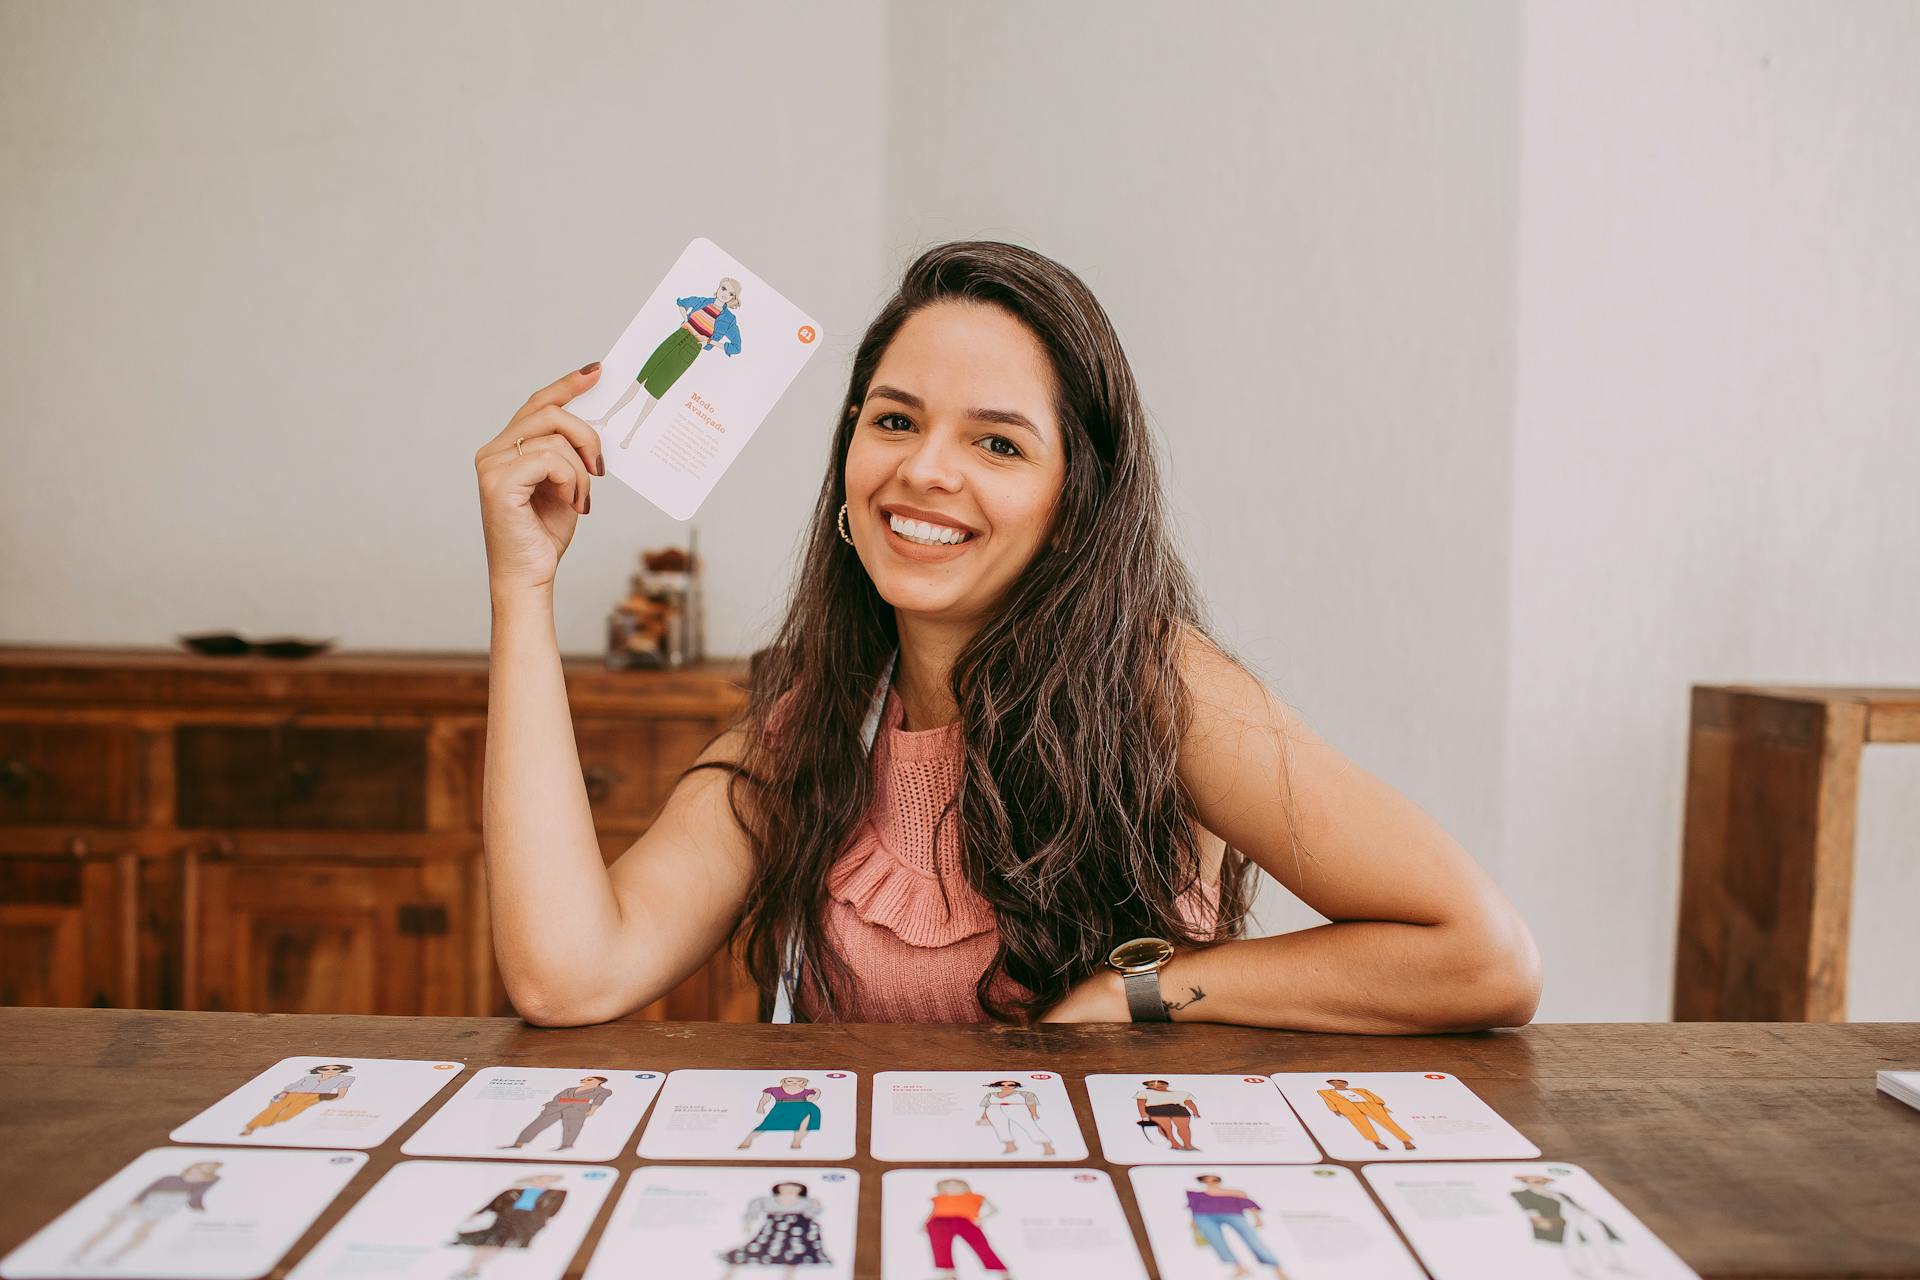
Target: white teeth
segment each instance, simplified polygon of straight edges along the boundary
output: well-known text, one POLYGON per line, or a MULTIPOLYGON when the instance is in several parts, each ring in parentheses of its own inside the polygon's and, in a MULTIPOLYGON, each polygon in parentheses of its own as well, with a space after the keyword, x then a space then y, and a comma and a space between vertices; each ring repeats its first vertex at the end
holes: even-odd
POLYGON ((971 534, 961 530, 905 518, 893 513, 889 518, 890 526, 893 530, 912 541, 932 545, 956 544, 971 538, 971 534))

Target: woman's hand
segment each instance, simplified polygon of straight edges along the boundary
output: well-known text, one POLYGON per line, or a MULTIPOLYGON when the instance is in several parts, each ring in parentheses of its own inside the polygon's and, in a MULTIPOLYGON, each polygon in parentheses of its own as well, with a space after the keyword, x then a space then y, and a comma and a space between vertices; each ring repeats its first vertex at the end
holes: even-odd
POLYGON ((590 511, 590 475, 605 473, 601 440, 595 429, 561 407, 597 383, 600 367, 598 361, 533 393, 499 434, 476 451, 475 461, 491 588, 495 594, 551 588, 559 559, 571 541, 579 516, 590 511))
POLYGON ((1121 975, 1116 971, 1109 969, 1092 975, 1074 986, 1063 999, 1036 1020, 1042 1022, 1132 1022, 1121 975))

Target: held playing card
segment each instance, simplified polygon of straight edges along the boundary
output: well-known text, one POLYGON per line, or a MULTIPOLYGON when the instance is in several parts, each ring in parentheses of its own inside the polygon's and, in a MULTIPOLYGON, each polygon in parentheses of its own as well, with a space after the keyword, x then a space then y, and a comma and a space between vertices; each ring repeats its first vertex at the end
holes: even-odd
POLYGON ((1416 1160, 1538 1157, 1540 1150, 1454 1076, 1441 1072, 1332 1072, 1274 1073, 1272 1080, 1327 1153, 1334 1160, 1416 1160))
POLYGON ((1490 1277, 1524 1277, 1528 1280, 1696 1280, 1698 1275, 1581 1167, 1560 1162, 1368 1165, 1361 1170, 1436 1280, 1486 1280, 1490 1277))
POLYGON ((565 1272, 618 1176, 615 1168, 530 1163, 421 1160, 400 1162, 387 1172, 290 1272, 290 1280, 359 1280, 372 1275, 401 1280, 557 1280, 565 1272))
POLYGON ((268 1274, 369 1158, 360 1152, 169 1147, 143 1153, 0 1261, 0 1274, 11 1280, 48 1280, 55 1277, 141 1277, 147 1280, 247 1280, 268 1274))
POLYGON ((1317 1163, 1321 1154, 1283 1098, 1266 1077, 1254 1075, 1160 1075, 1146 1073, 1088 1075, 1086 1084, 1105 1159, 1114 1164, 1317 1163))
POLYGON ((639 1143, 638 1154, 652 1160, 685 1159, 788 1162, 847 1159, 853 1157, 858 1078, 851 1071, 806 1066, 760 1070, 685 1069, 671 1072, 639 1143))
POLYGON ((700 237, 690 243, 602 361, 602 372, 594 386, 565 407, 600 432, 607 469, 678 521, 691 518, 822 341, 820 325, 711 241, 700 237))
POLYGON ((853 1169, 832 1168, 648 1165, 632 1172, 587 1267, 584 1280, 634 1280, 654 1276, 703 1280, 724 1275, 804 1276, 812 1280, 850 1280, 854 1273, 859 1176, 853 1169))
POLYGON ((422 1106, 459 1074, 461 1063, 386 1059, 322 1053, 282 1060, 174 1130, 170 1136, 174 1141, 269 1146, 368 1149, 379 1146, 422 1106))
POLYGON ((493 1066, 481 1069, 407 1140, 401 1149, 406 1155, 605 1161, 618 1157, 665 1078, 663 1072, 628 1069, 493 1066))
POLYGON ((874 1158, 891 1162, 972 1160, 1015 1163, 1083 1159, 1088 1155, 1063 1079, 1056 1072, 1027 1069, 944 1072, 882 1072, 874 1075, 871 1144, 874 1158))

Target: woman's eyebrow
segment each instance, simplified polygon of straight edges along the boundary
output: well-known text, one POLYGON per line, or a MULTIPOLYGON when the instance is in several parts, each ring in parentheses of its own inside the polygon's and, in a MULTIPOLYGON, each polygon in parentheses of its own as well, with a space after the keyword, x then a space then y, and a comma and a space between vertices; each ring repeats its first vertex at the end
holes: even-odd
MULTIPOLYGON (((1020 427, 1028 431, 1038 440, 1044 441, 1044 434, 1024 415, 1012 410, 973 408, 964 414, 967 419, 1020 427)), ((913 393, 897 388, 882 385, 870 388, 867 399, 884 398, 897 401, 917 410, 925 410, 925 402, 913 393)))

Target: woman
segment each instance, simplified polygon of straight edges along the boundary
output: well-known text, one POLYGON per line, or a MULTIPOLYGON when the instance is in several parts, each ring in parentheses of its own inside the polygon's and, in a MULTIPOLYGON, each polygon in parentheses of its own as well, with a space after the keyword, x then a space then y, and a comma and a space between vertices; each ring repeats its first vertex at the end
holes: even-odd
POLYGON ((773 1184, 770 1195, 755 1197, 746 1208, 745 1229, 753 1233, 745 1244, 721 1253, 719 1259, 728 1266, 724 1276, 731 1278, 737 1267, 782 1267, 784 1276, 792 1277, 797 1266, 829 1266, 818 1220, 824 1206, 808 1194, 806 1184, 790 1181, 773 1184))
POLYGON ((564 406, 596 381, 597 364, 538 390, 476 457, 494 617, 483 822, 497 957, 513 1004, 531 1022, 563 1026, 620 1017, 662 996, 734 937, 767 1006, 815 1020, 1122 1021, 1141 1016, 1338 1032, 1425 1032, 1525 1024, 1539 999, 1538 955, 1524 923, 1468 853, 1416 805, 1339 754, 1206 633, 1192 584, 1168 537, 1146 418, 1119 340, 1086 285, 1059 264, 1017 245, 962 241, 922 253, 857 346, 791 599, 741 722, 710 743, 647 832, 610 867, 603 864, 580 772, 554 630, 552 580, 604 464, 600 437, 564 406), (1241 938, 1253 866, 1270 873, 1331 923, 1277 937, 1241 938), (1117 942, 1159 938, 1158 999, 1151 968, 1131 977, 1109 963, 1117 942))
POLYGON ((1225 1235, 1230 1232, 1237 1236, 1256 1262, 1272 1269, 1277 1280, 1286 1280, 1285 1272, 1259 1233, 1261 1225, 1260 1206, 1242 1189, 1225 1187, 1219 1175, 1207 1174, 1196 1177, 1201 1189, 1187 1191, 1188 1206, 1196 1234, 1203 1243, 1212 1249, 1218 1259, 1232 1267, 1231 1276, 1236 1278, 1251 1275, 1249 1269, 1236 1256, 1225 1235))
POLYGON ((568 1193, 556 1187, 563 1177, 556 1174, 532 1174, 518 1178, 489 1201, 455 1232, 449 1245, 469 1247, 472 1251, 464 1268, 454 1273, 453 1280, 475 1280, 483 1266, 504 1249, 529 1249, 537 1235, 562 1208, 568 1193))
POLYGON ((743 1139, 737 1149, 748 1150, 756 1136, 763 1132, 788 1132, 792 1134, 790 1148, 796 1150, 800 1149, 808 1132, 818 1129, 823 1116, 816 1100, 821 1096, 820 1090, 810 1085, 805 1076, 783 1077, 778 1085, 763 1089, 755 1110, 764 1117, 743 1139))
POLYGON ((123 1205, 110 1212, 105 1223, 69 1256, 69 1265, 76 1265, 85 1261, 88 1254, 123 1224, 132 1223, 132 1229, 118 1249, 101 1261, 101 1267, 112 1268, 147 1241, 159 1225, 183 1211, 205 1213, 205 1196, 220 1180, 221 1161, 203 1161, 189 1164, 178 1175, 166 1175, 154 1180, 123 1205))
POLYGON ((1057 1154, 1050 1138, 1040 1126, 1036 1094, 1022 1087, 1019 1081, 1003 1079, 989 1083, 980 1103, 981 1114, 976 1123, 982 1126, 990 1126, 1003 1145, 1003 1154, 1016 1154, 1018 1137, 1022 1136, 1041 1145, 1043 1156, 1052 1157, 1057 1154))
POLYGON ((988 1276, 1007 1277, 1007 1268, 987 1239, 980 1223, 999 1211, 984 1194, 974 1192, 967 1180, 950 1178, 936 1182, 936 1193, 931 1199, 930 1214, 925 1227, 938 1280, 957 1280, 953 1249, 956 1241, 966 1243, 988 1276))
POLYGON ((1134 1095, 1141 1124, 1158 1128, 1172 1150, 1198 1151, 1192 1142, 1191 1121, 1200 1114, 1197 1101, 1191 1092, 1172 1090, 1167 1080, 1143 1080, 1143 1088, 1134 1095))

